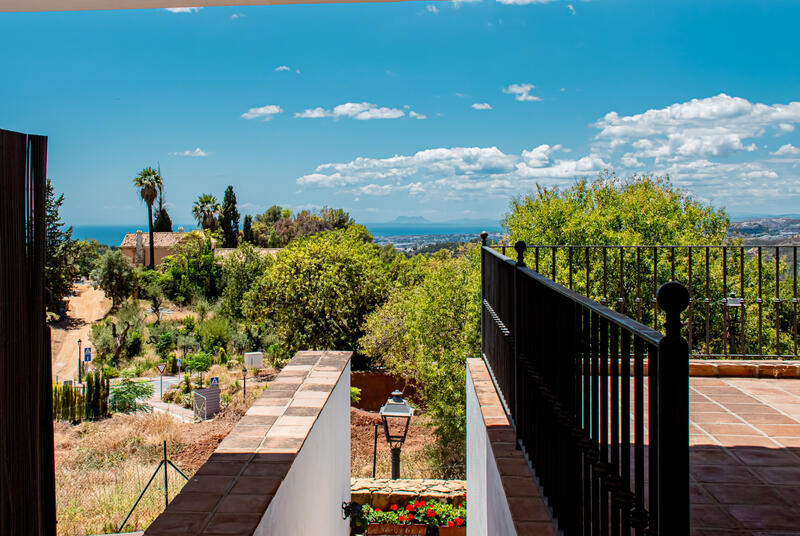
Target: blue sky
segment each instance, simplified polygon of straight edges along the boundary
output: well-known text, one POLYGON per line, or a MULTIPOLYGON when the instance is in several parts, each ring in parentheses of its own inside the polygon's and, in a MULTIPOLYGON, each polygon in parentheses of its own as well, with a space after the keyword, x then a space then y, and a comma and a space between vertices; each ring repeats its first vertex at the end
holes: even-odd
POLYGON ((173 222, 191 221, 190 206, 200 192, 221 196, 229 183, 235 187, 242 213, 259 213, 274 203, 298 209, 326 205, 346 208, 360 221, 387 221, 404 214, 439 220, 465 218, 500 219, 511 197, 543 185, 564 185, 607 168, 626 176, 634 172, 668 173, 676 183, 735 215, 800 213, 800 42, 797 38, 798 2, 651 2, 593 1, 513 3, 484 0, 480 2, 422 2, 93 12, 0 14, 0 128, 49 135, 49 175, 67 198, 61 214, 72 224, 140 224, 146 212, 130 181, 141 167, 160 164, 173 222))

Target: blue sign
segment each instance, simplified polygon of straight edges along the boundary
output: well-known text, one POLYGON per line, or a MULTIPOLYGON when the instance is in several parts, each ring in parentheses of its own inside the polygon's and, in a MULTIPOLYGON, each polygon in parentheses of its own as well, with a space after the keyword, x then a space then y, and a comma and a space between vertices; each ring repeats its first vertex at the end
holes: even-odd
POLYGON ((176 361, 178 369, 179 368, 180 368, 182 363, 181 358, 177 358, 176 361))
POLYGON ((210 380, 210 386, 218 386, 219 384, 219 377, 211 377, 210 380))
POLYGON ((90 362, 91 360, 91 349, 90 347, 86 347, 84 350, 84 361, 86 362, 90 362))

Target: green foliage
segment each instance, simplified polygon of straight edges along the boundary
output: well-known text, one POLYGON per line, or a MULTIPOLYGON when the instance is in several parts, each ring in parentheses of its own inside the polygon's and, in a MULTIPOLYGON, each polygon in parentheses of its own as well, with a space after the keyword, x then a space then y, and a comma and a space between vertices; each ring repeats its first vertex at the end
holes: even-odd
POLYGON ((239 221, 240 215, 237 209, 237 202, 233 187, 229 185, 226 190, 224 195, 219 222, 220 228, 222 232, 222 247, 229 248, 234 248, 238 246, 239 221))
POLYGON ((166 257, 159 268, 165 278, 161 282, 168 298, 172 301, 179 304, 186 304, 198 298, 213 300, 219 295, 219 285, 221 270, 220 266, 217 262, 212 248, 211 239, 198 232, 192 232, 176 246, 174 254, 166 257))
POLYGON ((357 387, 351 387, 350 390, 350 394, 351 404, 357 404, 360 402, 361 398, 361 389, 357 387))
POLYGON ((133 264, 123 254, 120 250, 109 250, 99 258, 92 273, 93 285, 103 290, 106 296, 112 299, 112 305, 115 309, 126 299, 131 296, 136 288, 137 282, 136 274, 133 264))
POLYGON ((252 218, 253 217, 247 214, 244 218, 242 233, 242 242, 253 243, 252 218))
POLYGON ((210 368, 213 362, 213 356, 203 351, 187 354, 183 361, 183 364, 187 370, 198 372, 207 372, 210 368))
POLYGON ((242 302, 244 294, 251 288, 258 278, 264 275, 274 258, 270 255, 262 256, 249 243, 243 243, 236 251, 226 257, 222 263, 222 283, 223 289, 221 303, 221 312, 233 318, 242 318, 242 302))
POLYGON ((109 380, 100 372, 86 374, 84 386, 75 386, 53 385, 53 419, 60 420, 78 422, 85 419, 96 420, 109 416, 108 400, 109 392, 109 380))
POLYGON ((47 308, 53 310, 72 290, 72 285, 79 272, 79 265, 74 261, 77 253, 75 243, 72 239, 72 227, 66 227, 62 221, 59 212, 64 200, 63 193, 56 198, 51 181, 47 178, 45 190, 45 222, 46 244, 45 285, 51 293, 51 298, 47 308))
POLYGON ((153 408, 145 401, 154 395, 154 385, 148 381, 135 381, 128 378, 123 378, 120 383, 111 390, 109 401, 109 406, 112 411, 119 413, 129 413, 150 412, 153 408))
POLYGON ((111 249, 116 249, 100 243, 96 240, 79 240, 74 242, 75 252, 74 261, 78 270, 78 276, 88 278, 101 256, 111 249))
POLYGON ((155 220, 153 226, 154 232, 172 232, 172 222, 170 217, 166 208, 162 208, 157 211, 155 220))
POLYGON ((440 445, 444 447, 455 441, 463 442, 465 430, 464 414, 465 406, 465 359, 480 355, 479 331, 480 317, 480 263, 477 247, 471 246, 468 254, 453 258, 443 252, 421 261, 414 268, 416 282, 406 287, 396 287, 386 303, 368 317, 360 347, 366 355, 386 366, 392 372, 414 381, 418 387, 418 394, 437 428, 436 432, 440 445))
POLYGON ((264 325, 269 319, 275 323, 277 335, 291 354, 300 349, 327 349, 336 350, 355 349, 363 330, 362 326, 364 317, 382 303, 386 296, 389 284, 385 270, 372 245, 354 236, 350 229, 319 234, 294 242, 278 253, 272 266, 244 296, 242 312, 249 323, 264 325))
POLYGON ((133 302, 128 302, 119 308, 115 315, 92 324, 89 337, 96 351, 96 359, 100 365, 109 365, 118 366, 123 359, 128 359, 141 353, 143 345, 143 339, 141 334, 144 330, 144 324, 139 313, 138 305, 133 302))
POLYGON ((301 211, 292 216, 291 212, 276 205, 272 207, 262 214, 257 216, 252 228, 252 241, 262 247, 284 247, 294 239, 330 230, 344 229, 353 225, 354 221, 347 212, 342 209, 324 208, 317 213, 306 210, 301 211))
POLYGON ((628 179, 619 178, 612 174, 603 173, 594 181, 580 180, 567 189, 539 187, 536 193, 517 197, 512 200, 510 210, 503 223, 513 242, 523 240, 529 245, 593 245, 720 244, 726 236, 729 220, 723 209, 716 210, 674 186, 667 178, 634 175, 628 179))
POLYGON ((344 229, 354 224, 355 222, 349 213, 340 208, 336 209, 325 207, 320 210, 320 217, 324 223, 328 225, 333 229, 344 229))
POLYGON ((201 323, 197 326, 196 332, 203 350, 210 353, 214 353, 220 348, 224 349, 230 344, 233 334, 233 329, 231 323, 227 318, 220 316, 214 316, 201 323))

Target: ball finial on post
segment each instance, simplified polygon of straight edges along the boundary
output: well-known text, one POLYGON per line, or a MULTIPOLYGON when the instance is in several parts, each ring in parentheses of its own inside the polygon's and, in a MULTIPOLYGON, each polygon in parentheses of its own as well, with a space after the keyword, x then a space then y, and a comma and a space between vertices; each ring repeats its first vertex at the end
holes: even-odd
POLYGON ((675 336, 680 336, 680 313, 687 308, 690 302, 690 295, 685 286, 675 281, 671 281, 663 284, 658 290, 656 297, 658 305, 661 309, 665 311, 667 317, 665 322, 666 336, 670 337, 675 336))
POLYGON ((487 242, 488 232, 484 230, 480 234, 481 242, 482 246, 486 246, 487 244, 487 242))
POLYGON ((524 260, 524 254, 527 248, 526 242, 522 241, 518 241, 514 244, 514 248, 517 253, 517 266, 524 267, 526 266, 524 260))

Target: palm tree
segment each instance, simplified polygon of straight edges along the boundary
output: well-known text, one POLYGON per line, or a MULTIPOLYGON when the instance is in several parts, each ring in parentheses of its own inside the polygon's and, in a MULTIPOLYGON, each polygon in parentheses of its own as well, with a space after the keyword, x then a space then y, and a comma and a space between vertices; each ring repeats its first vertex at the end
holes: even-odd
POLYGON ((152 207, 155 200, 162 185, 162 178, 159 172, 150 167, 146 167, 140 171, 133 181, 135 186, 140 189, 140 194, 142 199, 147 204, 148 212, 149 236, 149 246, 150 260, 149 265, 151 269, 155 269, 154 258, 154 248, 153 225, 152 207))
POLYGON ((194 204, 192 210, 193 215, 200 226, 204 229, 215 230, 217 226, 217 217, 220 212, 220 206, 216 197, 210 194, 204 194, 199 196, 197 201, 194 204))

